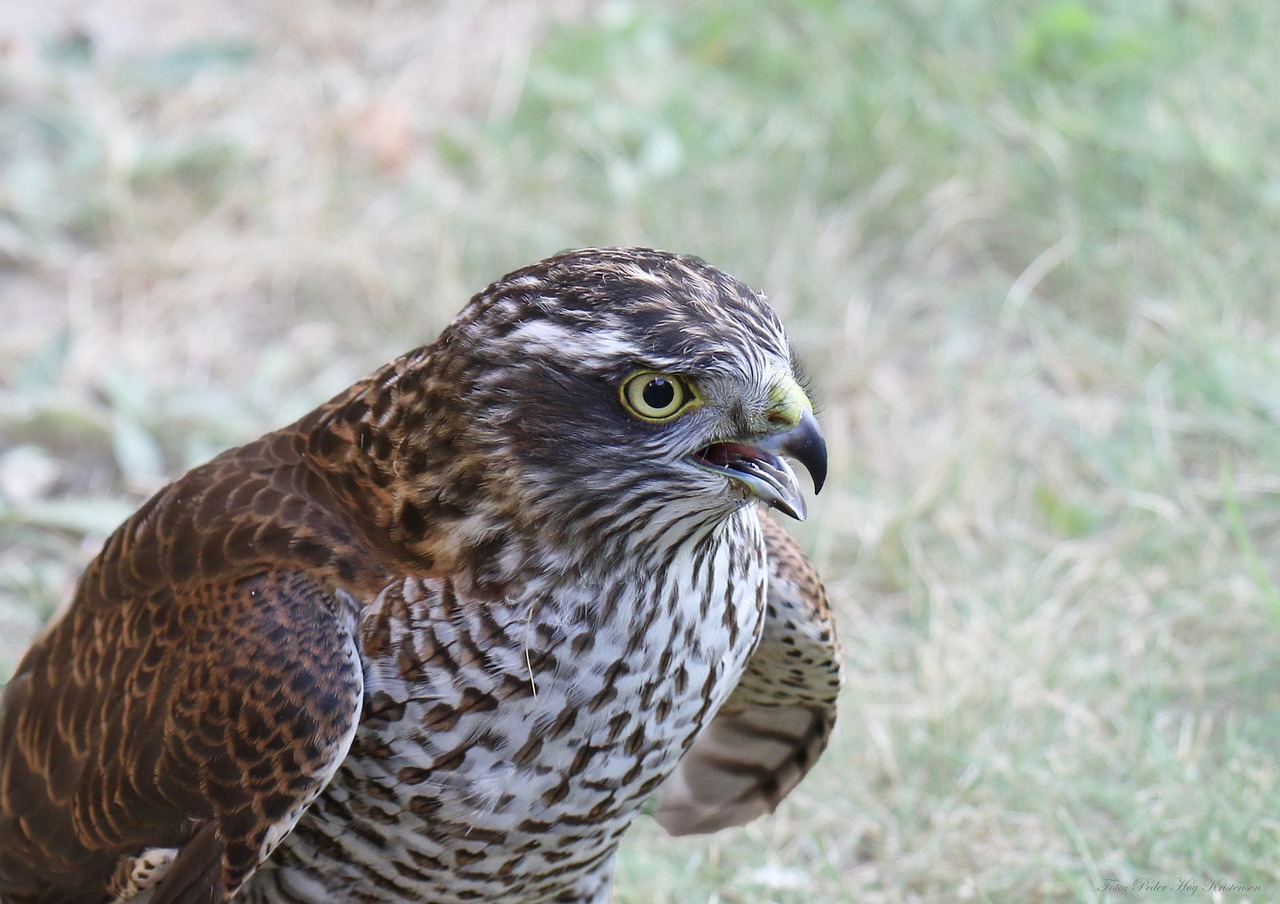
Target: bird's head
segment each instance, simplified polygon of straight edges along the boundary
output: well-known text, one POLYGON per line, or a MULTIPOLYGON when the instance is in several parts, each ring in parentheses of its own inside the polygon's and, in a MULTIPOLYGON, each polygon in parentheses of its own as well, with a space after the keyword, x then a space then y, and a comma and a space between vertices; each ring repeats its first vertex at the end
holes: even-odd
POLYGON ((508 275, 475 297, 430 350, 438 371, 454 389, 476 453, 487 461, 488 479, 504 483, 545 516, 601 525, 621 514, 633 525, 638 515, 660 528, 690 517, 709 523, 756 499, 798 519, 806 517, 805 499, 787 456, 805 465, 819 490, 826 474, 826 449, 782 326, 763 298, 742 283, 699 260, 647 249, 588 249, 563 254, 508 275))

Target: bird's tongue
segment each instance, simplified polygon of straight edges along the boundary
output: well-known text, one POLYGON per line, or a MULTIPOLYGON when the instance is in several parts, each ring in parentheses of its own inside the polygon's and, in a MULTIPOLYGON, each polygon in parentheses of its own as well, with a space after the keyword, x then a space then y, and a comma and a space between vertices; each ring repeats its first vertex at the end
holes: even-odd
POLYGON ((738 443, 725 442, 708 445, 695 454, 694 458, 699 464, 725 472, 746 484, 766 504, 800 520, 805 518, 806 508, 793 471, 782 458, 762 448, 738 443))
POLYGON ((714 443, 704 448, 697 453, 697 457, 703 462, 721 468, 730 468, 736 463, 752 460, 760 460, 763 454, 762 450, 742 444, 725 442, 714 443))

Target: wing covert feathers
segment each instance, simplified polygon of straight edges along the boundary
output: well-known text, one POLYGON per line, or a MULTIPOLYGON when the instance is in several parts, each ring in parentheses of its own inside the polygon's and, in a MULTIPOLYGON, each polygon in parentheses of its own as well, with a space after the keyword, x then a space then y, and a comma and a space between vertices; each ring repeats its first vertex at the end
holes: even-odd
POLYGON ((153 902, 217 902, 234 893, 327 783, 349 748, 361 707, 363 684, 355 637, 355 599, 307 570, 308 563, 271 547, 276 538, 306 536, 304 500, 281 487, 262 448, 249 445, 171 484, 118 530, 81 580, 73 606, 28 650, 0 705, 0 887, 10 904, 93 904, 131 897, 166 875, 153 902), (257 491, 238 521, 224 498, 247 484, 257 491), (283 512, 294 519, 289 535, 271 506, 274 498, 295 500, 283 512))
POLYGON ((659 790, 655 819, 672 835, 705 833, 748 822, 771 811, 800 782, 827 744, 835 720, 837 692, 841 681, 841 654, 830 609, 819 576, 794 540, 765 511, 760 512, 769 565, 766 617, 761 642, 749 662, 740 683, 659 790))

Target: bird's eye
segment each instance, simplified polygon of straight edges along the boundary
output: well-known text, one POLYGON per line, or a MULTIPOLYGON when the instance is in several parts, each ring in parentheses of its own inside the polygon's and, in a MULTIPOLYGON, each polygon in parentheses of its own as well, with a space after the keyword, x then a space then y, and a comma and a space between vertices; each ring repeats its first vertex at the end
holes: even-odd
POLYGON ((630 412, 643 419, 653 421, 662 421, 675 416, 694 400, 695 396, 686 382, 678 376, 651 372, 642 372, 632 376, 623 384, 621 398, 624 405, 630 412))

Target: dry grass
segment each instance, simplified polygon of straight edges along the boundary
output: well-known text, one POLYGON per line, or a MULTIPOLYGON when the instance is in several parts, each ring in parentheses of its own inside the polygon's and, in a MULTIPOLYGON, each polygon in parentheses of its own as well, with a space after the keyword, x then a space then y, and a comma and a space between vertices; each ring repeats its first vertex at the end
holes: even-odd
POLYGON ((384 359, 430 338, 470 293, 498 274, 565 246, 646 243, 701 254, 766 290, 785 314, 823 400, 834 475, 801 534, 820 562, 839 611, 851 668, 836 742, 814 775, 773 819, 702 841, 675 844, 643 820, 625 844, 616 896, 622 902, 1050 901, 1165 900, 1142 880, 1197 884, 1195 900, 1264 901, 1280 897, 1278 618, 1280 450, 1280 262, 1272 246, 1280 221, 1275 9, 1060 3, 745 4, 731 13, 709 4, 441 3, 188 4, 183 15, 120 1, 27 9, 0 36, 0 517, 0 664, 10 664, 113 524, 159 482, 218 449, 285 421, 384 359))

